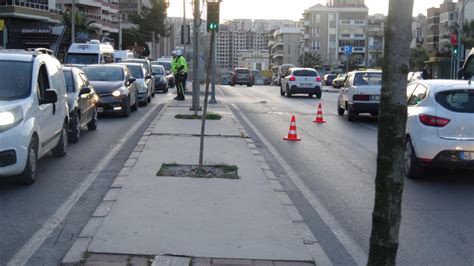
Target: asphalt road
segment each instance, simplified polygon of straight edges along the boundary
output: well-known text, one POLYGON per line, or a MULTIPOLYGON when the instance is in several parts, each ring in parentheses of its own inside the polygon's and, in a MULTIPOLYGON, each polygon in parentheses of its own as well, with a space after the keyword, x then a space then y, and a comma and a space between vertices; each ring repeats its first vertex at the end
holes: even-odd
MULTIPOLYGON (((270 145, 265 145, 265 141, 257 141, 258 145, 283 183, 290 196, 333 263, 343 265, 357 264, 361 262, 357 255, 368 255, 375 185, 377 142, 377 118, 366 116, 355 122, 347 122, 347 116, 338 116, 336 108, 337 93, 324 93, 320 100, 302 95, 289 98, 280 96, 279 87, 269 86, 256 86, 249 88, 245 86, 221 86, 220 93, 226 96, 219 99, 234 107, 234 111, 241 111, 240 118, 246 117, 250 123, 244 123, 254 139, 263 136, 270 145), (288 176, 288 172, 278 160, 278 156, 302 179, 305 186, 315 195, 322 206, 319 210, 305 197, 288 176), (286 142, 281 138, 287 134, 291 115, 296 115, 297 135, 302 138, 302 142, 286 142), (317 103, 322 103, 326 124, 314 124, 317 103)), ((473 172, 437 169, 429 172, 428 178, 417 181, 406 179, 404 193, 398 264, 403 265, 474 265, 474 226, 474 177, 473 172)))
POLYGON ((147 107, 141 107, 126 118, 108 115, 100 118, 97 130, 91 132, 83 128, 79 144, 70 144, 67 155, 63 158, 55 158, 49 154, 39 161, 37 179, 36 183, 30 186, 22 186, 13 184, 10 180, 1 180, 0 187, 0 265, 5 265, 14 258, 18 258, 29 265, 57 265, 67 251, 102 199, 146 128, 162 107, 162 103, 169 99, 172 95, 158 93, 147 107), (77 193, 80 187, 85 189, 83 194, 77 193), (36 247, 33 253, 26 245, 30 247, 36 247), (107 156, 113 156, 108 160, 103 160, 107 156), (98 163, 103 163, 100 168, 98 163))

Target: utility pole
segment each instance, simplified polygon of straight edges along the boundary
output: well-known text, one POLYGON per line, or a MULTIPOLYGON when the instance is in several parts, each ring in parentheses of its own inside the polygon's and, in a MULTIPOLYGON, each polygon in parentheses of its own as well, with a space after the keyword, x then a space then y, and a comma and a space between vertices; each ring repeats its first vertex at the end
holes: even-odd
POLYGON ((75 43, 75 32, 76 16, 76 12, 75 8, 76 8, 75 0, 72 0, 71 15, 71 43, 75 43))
POLYGON ((216 44, 215 31, 212 31, 211 38, 211 52, 210 56, 212 61, 211 64, 211 98, 209 102, 209 103, 213 104, 217 104, 217 102, 215 98, 215 94, 216 76, 216 48, 215 50, 216 44))
POLYGON ((119 26, 118 24, 119 28, 119 50, 122 50, 122 37, 123 39, 122 34, 122 15, 119 11, 118 15, 119 13, 119 26))
POLYGON ((200 10, 200 0, 194 0, 194 14, 193 37, 193 73, 192 96, 192 107, 189 109, 195 111, 196 116, 199 110, 201 110, 199 98, 200 96, 200 84, 198 75, 199 63, 199 43, 198 45, 199 39, 199 27, 201 23, 200 10))
POLYGON ((187 46, 186 48, 187 38, 185 37, 188 37, 187 33, 188 33, 186 25, 186 0, 183 0, 183 16, 182 31, 183 41, 183 53, 186 58, 187 46))

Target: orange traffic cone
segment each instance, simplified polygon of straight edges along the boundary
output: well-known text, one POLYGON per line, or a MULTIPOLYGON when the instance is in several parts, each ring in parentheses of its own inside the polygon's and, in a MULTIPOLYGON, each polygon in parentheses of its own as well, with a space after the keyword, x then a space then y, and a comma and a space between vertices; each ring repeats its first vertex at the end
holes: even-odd
POLYGON ((319 123, 326 123, 326 122, 323 117, 322 108, 321 103, 319 103, 317 113, 317 115, 314 121, 312 122, 319 123))
POLYGON ((291 119, 291 121, 289 129, 288 136, 283 138, 285 139, 283 140, 292 141, 300 141, 301 139, 297 137, 296 120, 294 114, 291 119))

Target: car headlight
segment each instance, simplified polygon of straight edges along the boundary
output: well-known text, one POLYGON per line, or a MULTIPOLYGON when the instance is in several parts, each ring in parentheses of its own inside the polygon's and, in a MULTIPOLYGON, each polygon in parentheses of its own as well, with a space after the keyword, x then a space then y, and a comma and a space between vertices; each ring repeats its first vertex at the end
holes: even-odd
POLYGON ((21 107, 17 107, 10 110, 0 112, 0 132, 3 131, 7 130, 15 126, 23 120, 23 114, 22 109, 21 107))
POLYGON ((118 89, 112 92, 112 96, 117 97, 119 97, 123 95, 126 95, 126 91, 122 88, 118 89))

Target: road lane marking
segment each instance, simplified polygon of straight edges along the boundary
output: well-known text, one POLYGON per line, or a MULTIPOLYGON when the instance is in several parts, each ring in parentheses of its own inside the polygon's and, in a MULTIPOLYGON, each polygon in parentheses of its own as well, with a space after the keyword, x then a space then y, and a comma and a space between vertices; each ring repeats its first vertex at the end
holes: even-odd
POLYGON ((157 105, 147 111, 147 112, 124 136, 119 143, 115 144, 111 151, 101 160, 95 168, 69 197, 56 211, 53 215, 48 218, 39 230, 34 233, 34 234, 23 246, 7 264, 8 266, 25 265, 57 227, 62 223, 71 210, 82 196, 110 162, 119 152, 123 147, 125 143, 125 140, 129 139, 161 105, 159 102, 157 105))
POLYGON ((282 167, 286 171, 288 175, 321 218, 331 230, 336 237, 353 259, 357 265, 366 265, 367 259, 367 255, 363 249, 352 238, 339 223, 336 219, 327 209, 305 183, 296 173, 292 168, 280 154, 249 119, 245 115, 235 104, 231 104, 241 116, 246 123, 254 132, 265 145, 282 167))

